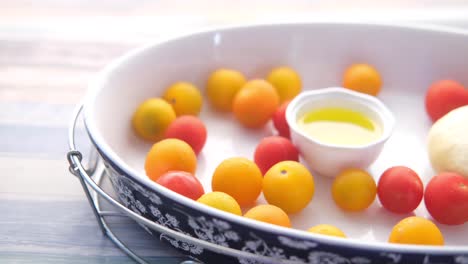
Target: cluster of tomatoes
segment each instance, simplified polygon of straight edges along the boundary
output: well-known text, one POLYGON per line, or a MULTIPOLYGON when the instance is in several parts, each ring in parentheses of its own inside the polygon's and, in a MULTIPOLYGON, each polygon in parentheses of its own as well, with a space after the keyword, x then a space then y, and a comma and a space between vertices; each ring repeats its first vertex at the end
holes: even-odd
MULTIPOLYGON (((133 117, 133 127, 138 135, 155 143, 147 154, 145 170, 149 178, 175 192, 212 207, 241 216, 243 207, 251 207, 243 216, 261 221, 287 227, 292 227, 288 215, 301 211, 310 203, 314 194, 314 178, 307 168, 299 162, 299 152, 289 139, 289 129, 285 117, 285 111, 290 100, 301 92, 301 77, 290 67, 280 67, 272 70, 265 79, 246 80, 243 74, 231 69, 221 69, 213 72, 208 79, 205 92, 211 106, 219 112, 231 112, 242 125, 249 128, 261 128, 271 120, 279 135, 264 138, 255 148, 253 161, 242 157, 234 157, 226 159, 218 165, 213 173, 211 183, 212 191, 207 193, 195 175, 198 155, 206 142, 207 131, 203 122, 197 117, 201 110, 203 100, 200 90, 191 83, 179 82, 169 86, 162 97, 149 99, 139 106, 133 117), (262 192, 268 204, 253 206, 262 192)), ((462 176, 451 173, 444 173, 433 178, 426 187, 426 192, 418 175, 411 169, 402 166, 390 168, 382 174, 378 183, 366 171, 352 168, 344 171, 334 179, 331 189, 332 197, 337 206, 346 211, 362 211, 369 207, 377 195, 382 206, 393 213, 406 214, 417 208, 424 197, 425 205, 435 220, 445 224, 462 224, 468 219, 468 208, 458 206, 460 201, 467 198, 461 193, 446 196, 446 192, 465 180, 462 176)), ((443 237, 437 226, 430 221, 420 217, 410 217, 404 219, 395 226, 390 235, 389 242, 442 245, 443 237), (424 237, 417 236, 421 232, 426 233, 424 237)), ((343 82, 344 87, 376 96, 381 89, 382 81, 378 72, 371 65, 355 64, 345 71, 343 82)), ((459 102, 442 107, 432 98, 441 97, 440 83, 429 90, 426 100, 426 107, 431 118, 436 119, 459 102)), ((345 237, 341 230, 331 225, 318 225, 307 230, 316 233, 345 237)), ((453 102, 450 96, 441 96, 449 102, 453 102)))
MULTIPOLYGON (((205 193, 204 188, 195 175, 197 164, 197 157, 206 142, 207 134, 205 124, 197 117, 203 104, 201 93, 194 85, 186 82, 178 82, 168 87, 161 98, 151 98, 139 105, 133 117, 133 126, 137 134, 146 139, 155 142, 148 153, 145 163, 145 170, 148 177, 154 181, 176 192, 206 205, 238 215, 242 215, 241 207, 252 207, 262 192, 269 204, 256 206, 244 213, 245 217, 283 226, 292 227, 287 213, 294 213, 303 209, 311 201, 314 191, 313 175, 299 162, 299 154, 295 146, 285 137, 275 136, 264 138, 256 148, 253 161, 242 157, 234 157, 226 159, 217 166, 212 177, 212 192, 205 193), (284 183, 289 191, 285 192, 278 191, 285 188, 284 183), (296 191, 296 196, 288 195, 296 191)), ((229 69, 221 69, 213 72, 207 80, 206 94, 212 107, 221 112, 232 112, 237 120, 244 126, 250 128, 260 128, 272 119, 282 135, 289 136, 289 131, 283 114, 288 102, 301 91, 301 81, 299 76, 293 69, 286 67, 274 68, 265 79, 247 80, 240 72, 229 69)))
MULTIPOLYGON (((431 216, 440 223, 448 225, 459 225, 468 222, 468 175, 462 175, 460 169, 453 171, 448 167, 439 167, 434 164, 435 160, 431 160, 433 164, 441 173, 433 177, 427 185, 424 195, 424 199, 426 207, 431 216)), ((425 102, 426 111, 430 118, 435 123, 453 111, 468 106, 468 90, 461 84, 453 80, 441 80, 432 84, 426 93, 425 102)), ((449 151, 454 146, 446 145, 442 147, 446 149, 445 163, 448 159, 452 159, 450 163, 458 163, 458 167, 466 167, 466 157, 464 153, 468 153, 467 147, 463 144, 463 139, 459 138, 461 144, 459 148, 461 157, 456 157, 448 155, 449 151)))

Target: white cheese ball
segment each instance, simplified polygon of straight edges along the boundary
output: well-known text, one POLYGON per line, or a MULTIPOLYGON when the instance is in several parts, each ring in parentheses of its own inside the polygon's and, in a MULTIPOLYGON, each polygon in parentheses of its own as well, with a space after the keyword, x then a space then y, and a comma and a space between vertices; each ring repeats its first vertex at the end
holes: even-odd
POLYGON ((429 132, 428 139, 428 149, 430 161, 433 167, 438 173, 443 172, 454 172, 462 175, 468 179, 468 106, 464 106, 453 110, 438 120, 432 127, 429 132))

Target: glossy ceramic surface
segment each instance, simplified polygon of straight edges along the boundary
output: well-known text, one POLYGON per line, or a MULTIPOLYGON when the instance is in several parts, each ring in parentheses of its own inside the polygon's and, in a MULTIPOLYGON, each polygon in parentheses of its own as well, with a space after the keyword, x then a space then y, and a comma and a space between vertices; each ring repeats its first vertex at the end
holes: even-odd
MULTIPOLYGON (((271 68, 281 65, 289 65, 297 69, 303 79, 303 89, 315 89, 319 87, 340 86, 343 70, 352 63, 365 62, 374 65, 382 74, 384 85, 379 97, 394 114, 396 121, 395 130, 379 157, 368 170, 376 180, 387 167, 403 164, 414 169, 426 183, 434 174, 426 154, 426 136, 431 124, 424 110, 424 93, 431 82, 444 78, 452 78, 468 84, 468 33, 401 26, 364 24, 313 23, 305 24, 257 25, 212 30, 150 44, 119 59, 102 71, 91 85, 85 104, 85 123, 90 137, 106 162, 121 201, 129 208, 161 224, 202 239, 225 246, 271 257, 275 263, 285 258, 292 261, 317 263, 466 263, 468 254, 468 224, 454 227, 440 226, 448 245, 444 247, 430 247, 393 245, 386 243, 391 227, 405 216, 391 214, 382 209, 377 200, 366 212, 352 214, 341 211, 334 204, 330 196, 331 179, 315 173, 316 193, 310 205, 301 213, 291 216, 294 229, 281 228, 232 215, 204 206, 156 185, 145 176, 143 167, 145 156, 151 145, 135 136, 130 125, 131 117, 138 104, 147 98, 160 96, 166 87, 177 80, 191 81, 203 90, 209 72, 221 67, 236 68, 250 78, 264 77, 271 68), (349 236, 347 240, 316 235, 300 231, 322 222, 338 226, 349 236)), ((272 134, 271 126, 255 131, 242 128, 231 115, 215 113, 206 101, 201 116, 208 128, 208 141, 198 160, 197 176, 210 192, 210 179, 215 167, 224 159, 234 156, 253 157, 254 148, 261 138, 272 134)), ((161 237, 176 247, 200 259, 208 259, 219 256, 177 241, 161 237)), ((415 210, 416 215, 429 217, 423 204, 415 210)), ((244 260, 230 259, 234 262, 249 263, 244 260)), ((261 196, 257 203, 265 203, 261 196)))
POLYGON ((343 170, 349 168, 354 168, 367 169, 379 156, 385 144, 390 137, 393 131, 395 121, 392 113, 388 109, 378 98, 339 87, 330 87, 332 88, 312 89, 303 92, 294 98, 288 106, 286 113, 286 118, 290 128, 292 143, 298 147, 301 156, 309 167, 319 174, 324 176, 335 177, 343 170), (335 107, 348 109, 362 113, 376 122, 382 129, 382 135, 374 141, 368 144, 356 146, 343 146, 324 143, 309 136, 300 129, 297 120, 308 112, 328 107, 335 107))

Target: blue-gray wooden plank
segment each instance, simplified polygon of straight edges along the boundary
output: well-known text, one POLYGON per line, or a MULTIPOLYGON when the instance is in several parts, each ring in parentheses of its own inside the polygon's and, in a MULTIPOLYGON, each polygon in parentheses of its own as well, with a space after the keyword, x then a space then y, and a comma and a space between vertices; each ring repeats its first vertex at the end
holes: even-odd
MULTIPOLYGON (((88 256, 84 257, 70 256, 47 254, 32 254, 28 253, 16 254, 11 253, 0 255, 0 263, 10 263, 33 264, 83 264, 95 263, 106 264, 134 264, 135 262, 127 258, 119 256, 88 256)), ((182 259, 171 257, 149 257, 144 259, 150 263, 161 264, 176 264, 181 263, 182 259)))
MULTIPOLYGON (((122 54, 129 46, 116 43, 79 43, 81 42, 26 38, 17 40, 0 39, 0 263, 134 263, 130 259, 102 234, 77 179, 68 173, 66 160, 68 127, 74 109, 85 93, 88 79, 106 63, 122 54)), ((110 225, 116 234, 133 250, 152 263, 179 263, 186 258, 168 245, 164 244, 156 237, 151 236, 138 225, 126 218, 111 219, 110 225)), ((88 142, 84 128, 80 125, 77 132, 77 140, 81 150, 87 153, 88 142)), ((4 22, 5 18, 0 7, 0 16, 4 22)))
MULTIPOLYGON (((98 226, 87 201, 83 199, 62 201, 57 197, 47 197, 35 200, 34 197, 0 197, 0 263, 131 263, 130 259, 123 254, 108 238, 103 235, 98 226)), ((157 238, 149 234, 133 221, 127 218, 116 217, 111 219, 109 223, 115 233, 137 253, 153 263, 179 263, 185 258, 169 246, 160 242, 157 238)), ((106 186, 107 191, 112 193, 112 189, 106 186)), ((69 180, 77 180, 71 176, 69 180)))

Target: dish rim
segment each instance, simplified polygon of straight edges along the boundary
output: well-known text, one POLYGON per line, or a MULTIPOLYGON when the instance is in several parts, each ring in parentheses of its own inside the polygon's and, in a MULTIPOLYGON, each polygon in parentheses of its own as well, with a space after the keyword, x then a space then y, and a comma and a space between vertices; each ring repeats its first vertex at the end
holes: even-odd
POLYGON ((119 157, 105 141, 93 119, 95 102, 108 77, 122 66, 127 64, 143 53, 158 46, 169 43, 182 41, 187 38, 207 34, 211 34, 241 30, 249 30, 286 27, 291 26, 299 27, 312 26, 341 26, 380 27, 421 32, 421 31, 463 36, 468 38, 468 31, 451 27, 425 24, 394 23, 382 22, 348 21, 344 20, 330 21, 313 20, 301 22, 294 21, 288 22, 262 22, 221 26, 213 26, 198 30, 176 34, 155 40, 131 50, 111 61, 90 80, 86 94, 82 101, 83 109, 83 117, 85 128, 93 144, 109 158, 121 170, 135 181, 149 189, 192 209, 217 218, 227 220, 251 229, 278 235, 293 237, 297 239, 307 240, 330 245, 354 249, 378 251, 391 251, 400 253, 423 254, 430 252, 434 254, 468 254, 468 245, 424 246, 420 245, 398 244, 376 241, 368 242, 363 240, 351 238, 345 239, 306 232, 298 229, 282 227, 249 219, 216 209, 199 203, 156 184, 138 172, 119 157))

